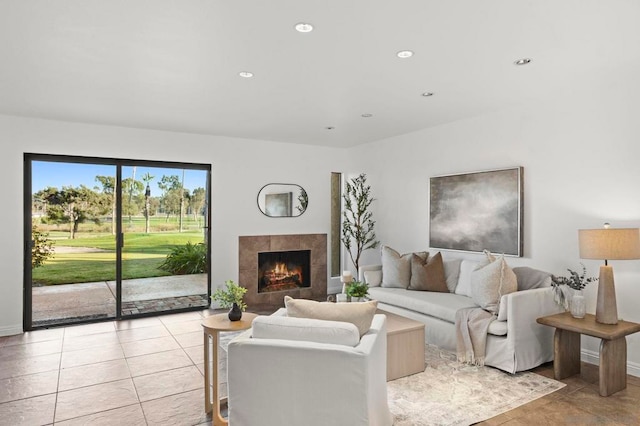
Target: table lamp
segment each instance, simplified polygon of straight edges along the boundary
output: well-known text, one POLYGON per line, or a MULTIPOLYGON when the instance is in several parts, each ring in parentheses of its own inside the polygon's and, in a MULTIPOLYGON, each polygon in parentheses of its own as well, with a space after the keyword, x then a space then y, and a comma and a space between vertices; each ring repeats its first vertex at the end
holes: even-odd
POLYGON ((628 228, 610 229, 607 223, 604 229, 579 229, 579 244, 580 258, 604 260, 605 264, 600 267, 596 311, 596 322, 604 324, 618 324, 614 278, 612 266, 608 266, 608 260, 621 260, 640 259, 640 228, 628 228))

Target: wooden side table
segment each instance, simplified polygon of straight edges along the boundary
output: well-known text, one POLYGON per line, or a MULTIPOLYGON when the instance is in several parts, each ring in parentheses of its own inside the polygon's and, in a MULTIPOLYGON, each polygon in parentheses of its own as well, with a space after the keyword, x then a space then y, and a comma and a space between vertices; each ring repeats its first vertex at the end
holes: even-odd
POLYGON ((626 388, 627 372, 626 373, 627 355, 626 336, 640 331, 640 324, 626 321, 620 321, 614 325, 602 324, 595 321, 595 315, 588 314, 582 319, 573 318, 568 311, 558 314, 537 318, 538 323, 556 328, 554 339, 554 373, 555 379, 560 380, 580 373, 580 342, 582 334, 602 339, 601 340, 599 355, 599 395, 608 396, 626 388))
POLYGON ((218 376, 218 362, 219 332, 243 331, 250 328, 257 314, 244 312, 240 321, 230 321, 227 313, 214 315, 207 318, 203 321, 202 325, 204 332, 204 362, 205 410, 206 414, 212 412, 215 405, 215 411, 212 415, 212 422, 213 426, 221 426, 228 425, 227 420, 222 417, 220 413, 219 385, 218 376))

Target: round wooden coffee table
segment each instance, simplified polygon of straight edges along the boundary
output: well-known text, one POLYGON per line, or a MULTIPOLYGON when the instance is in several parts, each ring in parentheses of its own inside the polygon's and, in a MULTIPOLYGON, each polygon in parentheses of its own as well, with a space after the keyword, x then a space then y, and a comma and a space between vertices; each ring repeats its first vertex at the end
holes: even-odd
POLYGON ((213 315, 205 319, 202 324, 204 332, 204 346, 205 412, 208 413, 212 412, 215 404, 215 411, 212 415, 212 425, 217 426, 229 425, 227 420, 222 417, 220 413, 219 385, 218 378, 218 361, 219 333, 223 332, 242 331, 250 328, 253 321, 257 314, 244 312, 240 321, 230 321, 227 313, 213 315))

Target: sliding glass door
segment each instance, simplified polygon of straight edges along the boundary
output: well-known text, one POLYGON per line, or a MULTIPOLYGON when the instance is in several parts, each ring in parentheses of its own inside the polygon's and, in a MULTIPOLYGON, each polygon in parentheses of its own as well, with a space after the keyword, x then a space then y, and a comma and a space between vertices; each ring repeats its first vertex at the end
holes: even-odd
POLYGON ((122 167, 122 214, 121 218, 123 239, 122 244, 122 302, 121 311, 123 316, 171 311, 178 309, 209 306, 209 295, 207 281, 207 244, 204 233, 208 228, 208 218, 206 206, 207 171, 168 167, 153 167, 141 165, 127 165, 122 167))
POLYGON ((26 330, 40 327, 123 318, 202 308, 208 306, 210 293, 209 264, 209 209, 210 165, 29 154, 25 154, 25 307, 24 326, 26 330))
POLYGON ((116 166, 107 164, 35 160, 30 163, 31 174, 30 197, 29 220, 24 222, 31 227, 30 237, 31 243, 30 264, 25 266, 25 272, 30 273, 31 325, 35 327, 94 320, 116 318, 116 302, 114 288, 108 285, 116 281, 116 240, 114 187, 116 179, 116 166))

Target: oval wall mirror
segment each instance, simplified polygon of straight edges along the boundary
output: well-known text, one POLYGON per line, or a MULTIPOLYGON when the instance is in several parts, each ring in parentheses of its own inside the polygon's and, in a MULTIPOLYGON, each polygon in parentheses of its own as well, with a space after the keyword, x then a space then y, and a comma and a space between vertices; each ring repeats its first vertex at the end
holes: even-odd
POLYGON ((307 192, 300 186, 296 184, 270 183, 262 187, 258 194, 257 201, 260 211, 268 217, 296 217, 302 215, 306 209, 308 204, 308 199, 307 192))

